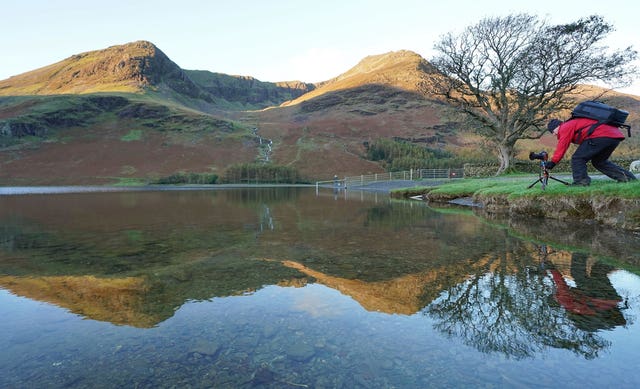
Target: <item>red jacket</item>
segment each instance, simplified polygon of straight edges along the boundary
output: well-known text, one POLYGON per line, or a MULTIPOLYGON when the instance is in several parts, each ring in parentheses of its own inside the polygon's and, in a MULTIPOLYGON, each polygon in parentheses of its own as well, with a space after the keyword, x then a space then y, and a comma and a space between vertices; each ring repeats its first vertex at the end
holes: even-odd
POLYGON ((598 121, 586 118, 574 118, 564 122, 559 126, 558 133, 558 144, 554 153, 551 159, 556 164, 560 162, 569 147, 570 143, 580 144, 586 139, 606 137, 604 138, 625 139, 625 137, 619 128, 610 125, 604 124, 597 127, 590 136, 587 136, 590 127, 598 121))
POLYGON ((599 312, 608 311, 616 308, 621 299, 605 299, 589 296, 582 292, 578 289, 569 287, 561 273, 556 270, 550 270, 553 281, 556 285, 555 297, 559 304, 569 312, 582 315, 595 315, 599 312))

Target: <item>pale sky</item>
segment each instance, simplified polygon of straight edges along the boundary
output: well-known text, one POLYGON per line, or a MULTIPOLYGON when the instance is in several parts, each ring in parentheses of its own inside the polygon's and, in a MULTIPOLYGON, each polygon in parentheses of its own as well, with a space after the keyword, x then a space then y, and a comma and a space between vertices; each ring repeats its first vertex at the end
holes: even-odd
MULTIPOLYGON (((605 43, 612 48, 633 47, 640 52, 640 7, 636 1, 604 0, 536 0, 532 1, 462 0, 214 0, 120 0, 98 1, 76 0, 3 0, 0 6, 0 80, 63 60, 72 55, 141 40, 152 42, 182 68, 256 77, 262 81, 277 81, 298 80, 306 82, 325 81, 347 71, 365 57, 398 50, 412 50, 428 60, 434 55, 433 46, 447 32, 458 32, 486 17, 522 13, 534 14, 553 23, 566 23, 594 14, 602 15, 616 29, 605 43)), ((632 87, 621 91, 640 95, 640 78, 632 87)))

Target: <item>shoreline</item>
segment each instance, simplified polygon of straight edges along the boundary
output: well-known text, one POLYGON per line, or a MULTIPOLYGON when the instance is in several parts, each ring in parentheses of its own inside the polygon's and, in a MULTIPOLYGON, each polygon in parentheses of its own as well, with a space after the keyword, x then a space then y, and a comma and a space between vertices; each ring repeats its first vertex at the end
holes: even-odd
POLYGON ((483 216, 498 215, 512 217, 532 217, 588 224, 598 223, 610 227, 636 233, 640 232, 640 198, 623 198, 615 195, 591 194, 561 195, 545 196, 541 194, 529 196, 512 196, 505 194, 466 193, 460 194, 434 193, 430 190, 421 189, 414 192, 409 188, 401 193, 392 194, 392 197, 411 198, 421 197, 423 201, 434 204, 449 205, 455 205, 470 208, 475 212, 483 216))
POLYGON ((50 194, 93 193, 127 192, 144 191, 166 191, 207 190, 243 188, 268 188, 291 187, 316 187, 312 184, 211 184, 209 185, 152 185, 130 186, 97 186, 87 185, 43 186, 12 186, 0 187, 0 196, 11 195, 50 194))

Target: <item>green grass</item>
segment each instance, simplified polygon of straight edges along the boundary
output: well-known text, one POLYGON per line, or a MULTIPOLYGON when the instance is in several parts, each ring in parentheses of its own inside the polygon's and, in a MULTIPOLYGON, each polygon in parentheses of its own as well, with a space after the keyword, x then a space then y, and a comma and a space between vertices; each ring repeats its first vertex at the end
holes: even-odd
POLYGON ((535 177, 509 177, 507 178, 475 179, 467 179, 445 184, 435 188, 426 188, 430 193, 446 195, 455 195, 461 197, 475 195, 505 195, 512 198, 535 196, 542 194, 549 196, 582 196, 591 197, 595 196, 629 198, 640 198, 640 180, 627 183, 619 183, 607 179, 601 180, 593 180, 589 187, 573 187, 551 180, 545 190, 541 189, 540 182, 529 189, 528 186, 535 181, 535 177))
POLYGON ((149 181, 143 178, 131 177, 108 177, 115 182, 107 185, 122 186, 141 186, 148 185, 149 181))
POLYGON ((151 182, 153 184, 171 185, 188 184, 192 184, 207 185, 216 184, 218 179, 218 175, 210 173, 194 173, 178 172, 168 176, 159 178, 151 182))
POLYGON ((143 131, 141 130, 131 130, 131 131, 119 139, 122 141, 127 142, 133 141, 137 141, 141 140, 143 135, 143 131))

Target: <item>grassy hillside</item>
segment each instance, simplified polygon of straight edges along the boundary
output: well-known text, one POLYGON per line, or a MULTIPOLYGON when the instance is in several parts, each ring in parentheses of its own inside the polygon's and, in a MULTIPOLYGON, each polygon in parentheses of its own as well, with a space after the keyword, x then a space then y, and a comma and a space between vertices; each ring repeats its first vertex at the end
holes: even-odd
POLYGON ((254 137, 250 130, 241 124, 186 109, 179 105, 159 104, 153 99, 124 95, 101 95, 22 97, 3 99, 0 103, 0 185, 31 185, 141 182, 147 182, 179 172, 219 173, 229 165, 255 159, 256 151, 254 137))
POLYGON ((314 89, 314 85, 297 81, 273 83, 260 81, 252 77, 244 76, 235 76, 198 70, 186 70, 185 72, 194 82, 211 95, 223 98, 225 102, 220 107, 230 110, 260 109, 281 104, 282 102, 292 100, 314 89))

